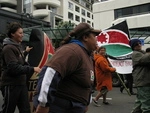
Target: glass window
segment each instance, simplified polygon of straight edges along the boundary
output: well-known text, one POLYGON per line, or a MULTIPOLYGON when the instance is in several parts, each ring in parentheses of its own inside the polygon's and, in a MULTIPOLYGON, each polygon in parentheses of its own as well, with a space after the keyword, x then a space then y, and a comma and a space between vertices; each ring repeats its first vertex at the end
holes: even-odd
POLYGON ((68 3, 68 9, 73 10, 73 3, 69 2, 68 3))
POLYGON ((24 0, 24 4, 26 4, 31 3, 31 0, 24 0))
POLYGON ((57 13, 57 8, 49 6, 48 9, 52 11, 53 13, 57 13))
POLYGON ((122 10, 121 9, 117 9, 116 11, 115 9, 115 19, 121 17, 122 15, 122 10))
POLYGON ((146 12, 150 11, 150 3, 149 5, 147 4, 143 5, 142 4, 139 8, 140 12, 143 13, 141 12, 146 12))
POLYGON ((75 0, 75 1, 79 3, 79 0, 75 0))
POLYGON ((83 13, 81 14, 85 16, 85 10, 83 8, 81 13, 83 13))
POLYGON ((126 8, 123 8, 122 11, 122 15, 128 15, 132 14, 132 8, 130 7, 126 8))
POLYGON ((93 21, 92 23, 92 27, 94 27, 93 21))
POLYGON ((120 17, 125 16, 138 15, 144 13, 148 13, 150 10, 150 3, 147 4, 139 5, 131 7, 121 8, 122 9, 117 9, 114 11, 115 19, 120 17))
POLYGON ((90 17, 90 13, 88 12, 87 12, 87 17, 91 18, 90 17))
POLYGON ((91 9, 90 4, 86 3, 86 8, 91 9))
POLYGON ((91 22, 87 20, 87 24, 88 22, 90 25, 91 22))
POLYGON ((73 20, 73 13, 68 12, 68 18, 72 20, 73 20))
POLYGON ((87 21, 83 18, 82 17, 82 22, 86 22, 87 21))
POLYGON ((135 14, 139 13, 139 7, 134 7, 132 8, 133 14, 135 14))
POLYGON ((75 6, 75 11, 80 12, 80 8, 77 6, 75 6))
POLYGON ((81 0, 80 0, 80 4, 83 6, 87 6, 86 5, 85 1, 81 0))
POLYGON ((80 17, 76 15, 75 18, 76 21, 80 22, 80 17))

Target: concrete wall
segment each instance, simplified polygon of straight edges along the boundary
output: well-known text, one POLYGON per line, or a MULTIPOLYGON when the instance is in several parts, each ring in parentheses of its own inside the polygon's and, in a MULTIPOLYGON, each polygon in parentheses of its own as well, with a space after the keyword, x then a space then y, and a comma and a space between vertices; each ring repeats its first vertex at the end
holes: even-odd
MULTIPOLYGON (((111 26, 114 21, 116 22, 121 20, 117 19, 119 20, 114 20, 114 9, 122 8, 127 7, 143 4, 150 3, 150 0, 110 0, 108 1, 95 3, 93 6, 94 22, 95 28, 98 28, 105 29, 111 26)), ((150 14, 144 14, 141 16, 133 16, 125 18, 123 19, 127 19, 129 28, 134 28, 146 26, 150 26, 150 22, 146 20, 150 20, 150 14)))

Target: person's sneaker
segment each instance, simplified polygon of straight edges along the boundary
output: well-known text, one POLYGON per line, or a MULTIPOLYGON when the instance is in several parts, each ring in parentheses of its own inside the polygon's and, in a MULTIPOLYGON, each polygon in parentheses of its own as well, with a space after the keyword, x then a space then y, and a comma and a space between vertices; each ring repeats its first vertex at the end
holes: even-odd
POLYGON ((131 92, 129 93, 132 95, 137 95, 137 93, 131 92))
POLYGON ((103 102, 103 104, 107 105, 111 104, 108 102, 103 102))
POLYGON ((98 103, 99 102, 94 99, 92 99, 95 106, 99 107, 102 106, 98 104, 98 103))

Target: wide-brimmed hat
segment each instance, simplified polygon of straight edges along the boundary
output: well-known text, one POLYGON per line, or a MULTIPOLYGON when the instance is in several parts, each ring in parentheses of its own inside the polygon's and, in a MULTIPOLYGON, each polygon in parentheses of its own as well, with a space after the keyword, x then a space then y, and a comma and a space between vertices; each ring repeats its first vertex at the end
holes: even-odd
POLYGON ((134 47, 138 44, 136 43, 140 43, 142 42, 138 39, 131 39, 129 42, 129 44, 133 51, 134 49, 134 47))
POLYGON ((78 38, 82 36, 84 34, 88 32, 94 33, 96 35, 100 34, 101 30, 98 30, 93 28, 87 23, 81 23, 79 24, 75 27, 73 31, 76 38, 78 38))

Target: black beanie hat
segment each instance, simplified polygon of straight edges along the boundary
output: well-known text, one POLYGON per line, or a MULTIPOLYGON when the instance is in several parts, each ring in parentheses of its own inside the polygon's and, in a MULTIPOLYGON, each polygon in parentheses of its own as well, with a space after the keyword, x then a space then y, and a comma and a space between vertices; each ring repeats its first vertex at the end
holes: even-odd
POLYGON ((132 49, 133 50, 137 43, 141 43, 142 42, 138 39, 131 39, 129 42, 129 44, 132 49))

